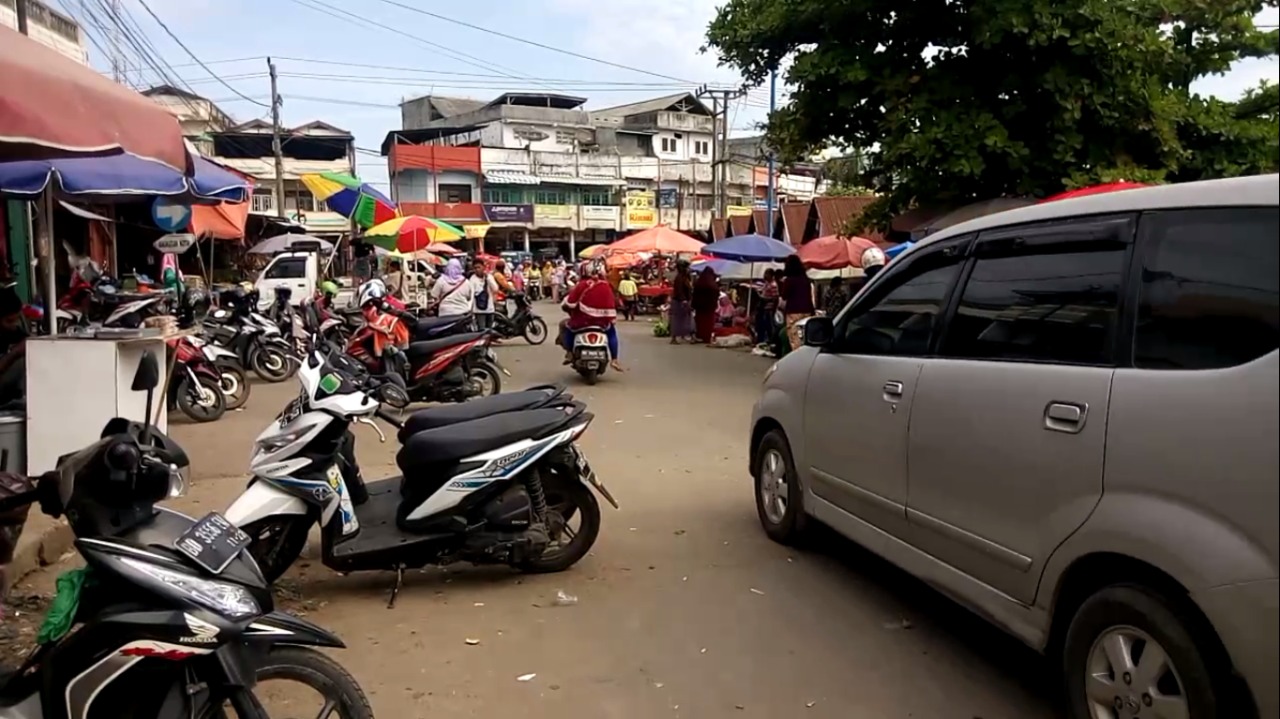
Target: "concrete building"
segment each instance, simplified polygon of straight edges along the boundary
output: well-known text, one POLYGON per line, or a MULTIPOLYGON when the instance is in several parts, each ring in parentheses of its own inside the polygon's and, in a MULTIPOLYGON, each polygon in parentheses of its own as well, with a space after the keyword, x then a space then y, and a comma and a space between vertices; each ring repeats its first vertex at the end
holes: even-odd
MULTIPOLYGON (((26 0, 28 37, 43 44, 80 63, 89 65, 89 57, 83 33, 77 22, 60 12, 37 0, 26 0)), ((0 0, 0 24, 18 30, 16 0, 0 0)))
POLYGON ((276 175, 272 145, 272 124, 262 120, 256 120, 210 133, 213 159, 254 178, 256 183, 251 201, 251 213, 274 216, 282 215, 305 226, 311 235, 334 238, 349 231, 350 224, 348 219, 328 209, 324 203, 316 199, 299 179, 302 175, 327 171, 354 173, 354 138, 350 132, 316 120, 282 132, 284 198, 276 197, 276 175))
POLYGON ((176 116, 182 128, 183 134, 203 155, 214 155, 213 142, 213 134, 228 130, 236 123, 214 103, 208 99, 188 91, 168 85, 162 85, 147 89, 141 93, 164 107, 176 116))

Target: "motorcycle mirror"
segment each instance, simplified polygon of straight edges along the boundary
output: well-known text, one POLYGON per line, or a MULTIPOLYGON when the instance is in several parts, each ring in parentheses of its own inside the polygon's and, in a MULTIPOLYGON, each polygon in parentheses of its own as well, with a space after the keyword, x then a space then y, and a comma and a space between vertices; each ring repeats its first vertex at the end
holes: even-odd
POLYGON ((397 409, 405 409, 410 403, 410 399, 406 391, 393 382, 379 387, 378 394, 380 401, 388 405, 397 409))
POLYGON ((140 360, 131 385, 131 391, 153 391, 159 384, 159 370, 157 358, 153 351, 147 350, 140 360))

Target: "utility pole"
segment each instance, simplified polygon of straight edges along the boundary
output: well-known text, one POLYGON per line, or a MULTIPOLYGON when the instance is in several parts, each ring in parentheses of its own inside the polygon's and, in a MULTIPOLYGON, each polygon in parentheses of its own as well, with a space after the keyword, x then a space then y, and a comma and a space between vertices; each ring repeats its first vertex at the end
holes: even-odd
MULTIPOLYGON (((774 217, 776 197, 776 174, 775 153, 773 149, 769 147, 768 162, 767 214, 767 236, 772 237, 774 232, 774 217)), ((770 98, 769 111, 771 117, 776 109, 776 87, 777 73, 776 69, 770 72, 770 98)))
POLYGON ((23 35, 29 35, 28 26, 26 0, 16 0, 16 5, 15 10, 16 14, 17 28, 18 32, 23 35))
POLYGON ((284 168, 281 138, 280 111, 282 101, 278 93, 276 68, 272 60, 268 56, 267 61, 269 70, 272 100, 272 127, 274 162, 276 179, 275 184, 275 190, 278 216, 284 218, 285 214, 284 210, 285 202, 284 168))
POLYGON ((745 90, 722 89, 718 90, 710 89, 704 85, 699 88, 696 96, 700 98, 707 97, 712 98, 713 125, 712 156, 714 192, 716 212, 719 217, 727 217, 728 164, 727 142, 729 129, 728 125, 729 119, 728 111, 730 101, 745 96, 745 90), (717 106, 717 95, 720 101, 717 106), (716 174, 717 167, 720 172, 716 174))

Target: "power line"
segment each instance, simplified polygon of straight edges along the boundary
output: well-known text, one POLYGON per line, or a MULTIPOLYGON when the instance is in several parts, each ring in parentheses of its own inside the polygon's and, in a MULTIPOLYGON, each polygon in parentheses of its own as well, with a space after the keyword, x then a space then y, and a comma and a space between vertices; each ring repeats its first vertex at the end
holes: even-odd
POLYGON ((682 84, 697 85, 696 82, 594 57, 501 32, 463 21, 452 18, 433 12, 392 0, 377 0, 380 2, 440 20, 531 46, 604 65, 674 81, 682 84))
POLYGON ((156 14, 144 0, 136 0, 173 41, 177 44, 198 64, 211 76, 218 80, 224 86, 238 96, 244 99, 264 107, 268 106, 245 95, 222 79, 198 58, 169 28, 156 14))

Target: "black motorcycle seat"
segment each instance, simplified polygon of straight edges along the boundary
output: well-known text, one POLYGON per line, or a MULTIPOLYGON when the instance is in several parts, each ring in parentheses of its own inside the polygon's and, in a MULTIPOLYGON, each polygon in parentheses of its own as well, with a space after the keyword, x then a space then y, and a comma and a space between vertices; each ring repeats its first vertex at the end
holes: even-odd
POLYGON ((412 330, 413 337, 426 336, 434 329, 458 323, 464 323, 468 320, 466 316, 456 315, 448 315, 441 317, 430 317, 418 319, 412 330))
POLYGON ((474 341, 483 338, 487 333, 480 332, 454 335, 438 339, 410 343, 405 353, 411 360, 432 355, 444 349, 474 341))
POLYGON ((573 395, 564 395, 566 387, 562 384, 536 387, 519 392, 493 395, 461 403, 429 408, 415 412, 405 421, 398 433, 398 439, 402 444, 416 433, 504 413, 540 408, 555 400, 571 400, 573 395))
POLYGON ((566 428, 583 414, 585 406, 580 403, 574 403, 569 406, 537 409, 499 414, 419 432, 410 437, 396 456, 396 460, 406 479, 404 485, 434 477, 447 467, 467 458, 514 444, 523 440, 536 439, 566 428))

